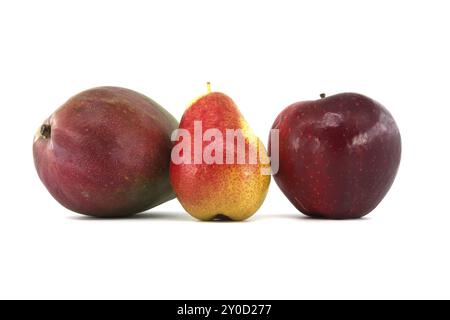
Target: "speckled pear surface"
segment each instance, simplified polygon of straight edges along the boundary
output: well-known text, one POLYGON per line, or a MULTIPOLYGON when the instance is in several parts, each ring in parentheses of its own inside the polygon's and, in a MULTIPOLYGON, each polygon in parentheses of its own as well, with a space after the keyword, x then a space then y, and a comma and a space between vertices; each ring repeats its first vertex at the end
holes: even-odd
MULTIPOLYGON (((270 167, 267 153, 260 141, 253 133, 232 99, 223 93, 213 92, 201 97, 192 104, 185 112, 180 123, 180 129, 187 129, 194 137, 194 122, 202 120, 202 133, 212 128, 217 128, 225 138, 227 129, 241 129, 245 140, 246 156, 252 151, 262 149, 256 163, 249 161, 248 155, 244 164, 237 163, 237 149, 225 142, 227 150, 233 150, 234 164, 226 163, 226 151, 223 152, 223 164, 214 163, 210 164, 204 163, 176 164, 172 161, 170 169, 171 183, 178 198, 185 210, 194 217, 201 220, 210 220, 220 217, 225 217, 232 220, 245 220, 254 214, 262 204, 266 196, 270 181, 270 175, 263 174, 261 169, 270 167)), ((191 143, 191 157, 195 156, 194 139, 191 143)), ((203 150, 210 142, 202 140, 203 150)))

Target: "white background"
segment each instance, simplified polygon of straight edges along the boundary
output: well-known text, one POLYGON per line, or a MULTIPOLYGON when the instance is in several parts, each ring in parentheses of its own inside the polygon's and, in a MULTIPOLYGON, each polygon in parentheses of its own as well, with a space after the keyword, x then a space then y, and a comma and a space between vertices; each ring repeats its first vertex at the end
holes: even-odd
POLYGON ((450 13, 448 1, 157 1, 18 1, 0 1, 0 109, 1 117, 0 298, 409 298, 450 298, 450 266, 449 153, 450 13), (378 100, 388 108, 397 120, 403 139, 402 161, 397 179, 384 201, 367 218, 354 221, 327 221, 306 219, 287 201, 273 181, 266 202, 253 218, 244 223, 203 223, 192 220, 175 199, 132 220, 92 220, 69 212, 54 201, 38 179, 33 164, 31 149, 33 135, 43 120, 72 95, 94 86, 113 85, 131 88, 152 97, 179 119, 188 103, 195 97, 205 93, 205 81, 212 81, 213 90, 223 91, 234 99, 252 127, 265 142, 275 117, 282 109, 293 102, 318 98, 319 93, 359 92, 378 100))

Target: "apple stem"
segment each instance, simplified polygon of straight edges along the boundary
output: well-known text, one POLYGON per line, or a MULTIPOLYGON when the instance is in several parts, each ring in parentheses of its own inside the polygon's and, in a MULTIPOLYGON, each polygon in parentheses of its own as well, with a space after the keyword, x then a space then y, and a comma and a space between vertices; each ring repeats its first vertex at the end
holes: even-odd
POLYGON ((325 93, 321 93, 320 96, 321 99, 323 99, 327 96, 326 95, 325 93))
POLYGON ((209 81, 206 83, 207 87, 207 92, 208 94, 211 93, 211 84, 209 81))
POLYGON ((45 139, 49 139, 51 135, 51 126, 47 124, 43 124, 40 129, 40 133, 43 138, 45 139))

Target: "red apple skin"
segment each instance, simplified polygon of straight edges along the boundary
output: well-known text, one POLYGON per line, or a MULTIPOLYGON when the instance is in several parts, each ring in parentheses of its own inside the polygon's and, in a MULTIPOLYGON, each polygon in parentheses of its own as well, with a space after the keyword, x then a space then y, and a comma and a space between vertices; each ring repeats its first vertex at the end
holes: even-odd
POLYGON ((178 126, 177 121, 166 111, 154 101, 136 92, 127 89, 115 87, 101 87, 85 91, 73 97, 46 120, 34 139, 33 150, 35 166, 40 178, 48 190, 57 201, 70 210, 83 214, 99 217, 118 217, 127 216, 144 211, 175 197, 169 182, 169 171, 171 144, 170 135, 178 126))
POLYGON ((282 191, 295 207, 303 213, 312 217, 339 219, 359 218, 371 212, 385 196, 394 181, 399 166, 401 155, 401 140, 399 130, 393 118, 386 108, 377 102, 365 96, 354 93, 343 93, 317 100, 294 103, 281 112, 271 128, 279 130, 279 170, 273 177, 282 191))

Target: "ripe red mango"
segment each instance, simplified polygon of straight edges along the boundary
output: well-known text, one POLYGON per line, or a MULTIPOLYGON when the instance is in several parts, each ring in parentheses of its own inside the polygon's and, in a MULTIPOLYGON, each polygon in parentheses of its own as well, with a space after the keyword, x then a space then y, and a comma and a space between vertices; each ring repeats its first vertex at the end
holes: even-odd
POLYGON ((178 122, 164 109, 154 101, 134 91, 116 87, 100 87, 81 92, 69 100, 46 120, 35 137, 33 145, 34 162, 38 175, 48 190, 57 201, 70 210, 83 214, 100 217, 116 217, 132 215, 154 207, 175 197, 169 182, 169 171, 171 144, 170 135, 178 126, 178 122))

